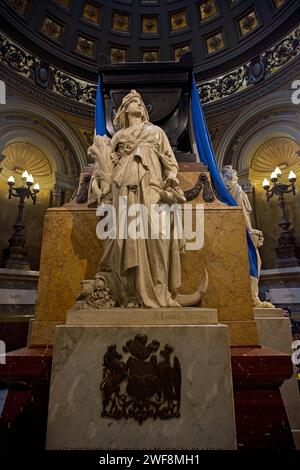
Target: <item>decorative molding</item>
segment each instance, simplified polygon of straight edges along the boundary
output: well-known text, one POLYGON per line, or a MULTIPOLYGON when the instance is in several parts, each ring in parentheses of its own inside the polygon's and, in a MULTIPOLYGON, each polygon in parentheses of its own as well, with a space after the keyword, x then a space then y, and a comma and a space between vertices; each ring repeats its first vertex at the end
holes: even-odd
MULTIPOLYGON (((96 85, 76 78, 50 65, 47 68, 41 59, 32 55, 0 32, 0 59, 3 64, 8 67, 10 71, 17 75, 18 77, 27 79, 35 89, 31 90, 25 85, 25 90, 39 98, 45 93, 36 89, 37 81, 40 86, 42 79, 47 85, 47 90, 60 96, 60 98, 71 100, 81 105, 95 105, 96 93, 96 85), (37 72, 39 76, 36 78, 37 72)), ((8 81, 13 85, 19 85, 14 74, 8 81)), ((57 106, 57 98, 53 104, 50 97, 46 100, 50 104, 57 106)), ((73 107, 73 112, 78 113, 77 107, 73 107)), ((4 79, 3 74, 7 76, 4 71, 0 71, 1 75, 4 79)), ((63 103, 59 107, 64 108, 63 103)), ((81 112, 85 116, 87 113, 81 112)))
MULTIPOLYGON (((45 65, 40 58, 35 57, 2 33, 0 33, 0 59, 4 65, 0 71, 0 78, 21 90, 57 108, 93 119, 96 96, 96 84, 81 80, 50 65, 45 65)), ((300 55, 300 26, 297 26, 294 30, 276 44, 254 59, 223 75, 197 85, 202 102, 207 109, 208 115, 243 104, 250 99, 245 91, 252 92, 254 97, 256 98, 266 93, 266 89, 272 89, 280 84, 282 79, 278 73, 283 69, 290 75, 295 74, 295 70, 300 69, 300 64, 291 62, 300 55), (279 75, 273 80, 275 73, 279 75), (272 80, 264 81, 264 77, 272 80)))
POLYGON ((83 138, 86 146, 87 147, 91 146, 93 144, 94 134, 94 130, 84 128, 80 128, 79 131, 83 138))
POLYGON ((0 153, 11 142, 26 142, 35 145, 46 154, 53 172, 65 172, 72 177, 77 174, 81 167, 85 167, 87 159, 85 147, 78 136, 74 135, 74 131, 65 125, 65 123, 45 110, 38 111, 37 106, 31 103, 27 103, 19 99, 16 105, 15 100, 10 99, 5 110, 0 109, 0 153), (68 136, 67 140, 65 136, 68 136))
POLYGON ((223 75, 197 85, 202 102, 204 104, 213 102, 214 104, 218 101, 245 90, 247 88, 253 88, 255 81, 255 68, 259 76, 261 75, 261 68, 264 67, 264 76, 268 77, 278 71, 284 66, 300 55, 300 26, 297 26, 294 30, 276 44, 260 55, 257 59, 257 65, 250 61, 223 75))
POLYGON ((296 72, 300 73, 300 55, 299 60, 295 59, 280 70, 277 74, 273 74, 269 76, 267 81, 264 81, 256 86, 247 88, 242 92, 238 92, 230 96, 226 99, 222 99, 210 102, 204 105, 205 113, 206 117, 220 113, 227 112, 235 108, 245 105, 249 106, 249 103, 267 96, 272 92, 276 91, 282 84, 286 83, 290 80, 295 80, 296 72))
MULTIPOLYGON (((289 91, 281 91, 274 93, 272 101, 266 96, 256 101, 256 106, 252 107, 244 108, 243 112, 234 120, 230 124, 227 128, 222 137, 218 142, 216 152, 218 156, 218 163, 220 167, 225 165, 230 164, 240 172, 249 167, 255 153, 263 143, 271 139, 287 137, 293 139, 295 142, 300 143, 300 133, 299 129, 300 117, 300 113, 296 112, 289 100, 289 91)), ((270 171, 274 169, 276 165, 270 171)))
POLYGON ((60 133, 45 119, 28 114, 18 115, 15 110, 15 114, 8 112, 0 116, 0 123, 2 131, 0 135, 5 132, 5 130, 11 126, 19 129, 25 127, 29 129, 33 129, 38 132, 42 136, 46 136, 50 138, 64 154, 68 162, 70 159, 70 155, 72 154, 72 150, 62 134, 60 133))
POLYGON ((72 102, 71 100, 67 101, 49 92, 37 88, 34 83, 29 81, 25 82, 22 77, 12 75, 0 67, 0 77, 4 82, 21 91, 28 96, 35 98, 41 102, 45 103, 49 106, 56 109, 68 112, 74 114, 93 120, 94 118, 94 108, 90 106, 90 109, 89 109, 79 102, 79 103, 72 102))

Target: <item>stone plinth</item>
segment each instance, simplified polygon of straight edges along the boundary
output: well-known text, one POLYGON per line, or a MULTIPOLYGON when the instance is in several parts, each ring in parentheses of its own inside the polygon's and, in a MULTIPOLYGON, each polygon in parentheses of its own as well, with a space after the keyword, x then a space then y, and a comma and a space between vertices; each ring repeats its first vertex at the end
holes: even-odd
POLYGON ((6 348, 6 352, 26 346, 28 337, 29 321, 34 318, 37 288, 39 272, 28 270, 0 268, 0 339, 5 342, 6 348))
MULTIPOLYGON (((214 203, 205 205, 204 228, 204 247, 200 250, 186 252, 182 257, 182 293, 191 293, 197 288, 204 275, 204 267, 208 271, 209 285, 201 306, 218 309, 219 321, 229 326, 231 345, 257 345, 258 341, 255 321, 253 317, 253 305, 250 289, 249 269, 244 220, 241 208, 214 203)), ((32 323, 31 345, 52 344, 55 325, 65 323, 67 311, 73 307, 80 289, 80 280, 93 278, 97 270, 97 266, 102 254, 102 243, 96 236, 97 217, 94 210, 82 205, 67 205, 62 208, 52 208, 48 210, 45 219, 36 315, 36 320, 32 323)))
POLYGON ((39 272, 37 271, 14 269, 0 268, 0 319, 2 315, 8 316, 34 316, 35 310, 36 294, 39 276, 39 272))
POLYGON ((290 355, 264 347, 252 348, 244 348, 232 347, 231 351, 235 409, 238 449, 245 450, 259 449, 266 450, 285 450, 294 448, 294 443, 287 415, 280 391, 282 384, 292 376, 293 370, 290 355))
POLYGON ((255 319, 266 318, 283 318, 283 313, 281 308, 254 308, 254 317, 255 319))
POLYGON ((300 267, 290 267, 288 268, 281 268, 262 270, 260 278, 260 295, 262 299, 271 300, 276 307, 283 308, 287 306, 291 309, 293 319, 300 321, 300 292, 299 288, 300 284, 300 267))
POLYGON ((23 348, 6 354, 6 364, 0 364, 0 386, 3 394, 5 393, 1 408, 0 433, 0 445, 1 451, 8 451, 13 453, 25 451, 32 454, 44 451, 45 447, 48 402, 49 396, 49 384, 51 371, 52 353, 52 348, 46 347, 42 348, 23 348))
MULTIPOLYGON (((292 354, 292 350, 291 346, 293 341, 291 331, 291 326, 289 318, 283 317, 282 309, 276 308, 278 309, 254 309, 254 313, 257 325, 260 343, 261 345, 290 355, 292 354)), ((300 449, 300 398, 296 375, 296 369, 294 366, 294 373, 292 377, 284 382, 280 389, 283 401, 286 409, 296 448, 300 449)))
POLYGON ((57 326, 55 336, 48 419, 47 449, 72 449, 76 448, 121 449, 132 448, 139 449, 169 449, 173 448, 184 449, 236 449, 235 428, 228 327, 218 324, 212 325, 106 326, 57 326), (115 344, 124 361, 131 355, 121 350, 126 342, 138 335, 145 334, 148 339, 147 344, 154 340, 159 342, 161 351, 167 343, 174 348, 172 362, 174 355, 178 358, 181 370, 181 393, 180 416, 166 419, 148 417, 142 424, 132 418, 118 420, 101 416, 103 406, 100 385, 103 379, 103 358, 109 346, 115 344))
MULTIPOLYGON (((292 375, 292 368, 290 355, 276 352, 265 348, 236 348, 232 347, 232 368, 238 449, 289 449, 293 447, 292 436, 279 388, 282 383, 292 375)), ((45 449, 45 442, 52 353, 52 348, 29 347, 6 354, 6 365, 0 365, 0 386, 9 390, 2 413, 0 425, 0 436, 1 448, 15 451, 15 448, 36 451, 45 449)))

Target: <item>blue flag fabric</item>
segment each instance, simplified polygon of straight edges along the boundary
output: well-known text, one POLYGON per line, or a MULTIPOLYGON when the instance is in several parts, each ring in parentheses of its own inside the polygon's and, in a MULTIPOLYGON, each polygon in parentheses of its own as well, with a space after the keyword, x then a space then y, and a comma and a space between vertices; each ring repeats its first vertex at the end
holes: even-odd
MULTIPOLYGON (((191 92, 192 111, 192 118, 195 137, 198 153, 201 162, 208 166, 212 179, 216 193, 221 201, 231 206, 237 206, 237 203, 228 191, 222 179, 216 162, 212 145, 201 103, 195 79, 193 76, 192 93, 191 92)), ((258 277, 258 266, 256 249, 247 230, 247 240, 250 271, 251 276, 258 277)))
POLYGON ((96 135, 100 135, 102 136, 107 134, 105 116, 104 107, 104 103, 102 93, 102 89, 101 78, 99 74, 98 81, 97 91, 96 98, 96 102, 95 123, 95 131, 96 135))

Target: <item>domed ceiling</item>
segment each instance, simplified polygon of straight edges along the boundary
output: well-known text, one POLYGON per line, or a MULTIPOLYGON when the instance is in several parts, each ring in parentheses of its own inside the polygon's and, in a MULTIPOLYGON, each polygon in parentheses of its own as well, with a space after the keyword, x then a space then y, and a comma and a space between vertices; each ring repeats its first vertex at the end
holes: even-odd
POLYGON ((191 51, 195 62, 195 70, 208 77, 226 70, 257 54, 272 43, 299 22, 300 12, 300 0, 191 0, 187 1, 175 0, 47 0, 2 0, 0 21, 7 34, 38 56, 51 63, 73 72, 82 77, 94 80, 97 63, 108 59, 113 63, 138 62, 178 61, 184 53, 191 51))

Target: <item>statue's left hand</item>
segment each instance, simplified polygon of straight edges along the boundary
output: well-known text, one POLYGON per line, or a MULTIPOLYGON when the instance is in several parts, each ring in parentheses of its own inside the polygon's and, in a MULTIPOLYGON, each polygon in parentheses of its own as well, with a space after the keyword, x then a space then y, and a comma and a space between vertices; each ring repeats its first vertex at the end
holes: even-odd
POLYGON ((165 181, 165 187, 167 188, 169 187, 174 188, 179 185, 179 181, 176 177, 172 176, 168 176, 165 181))
POLYGON ((106 182, 108 181, 102 180, 101 183, 101 187, 103 194, 103 195, 107 194, 111 191, 111 187, 110 183, 106 182))

